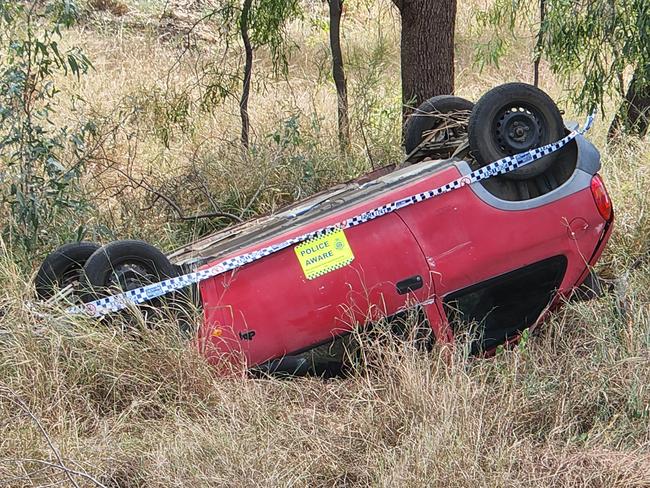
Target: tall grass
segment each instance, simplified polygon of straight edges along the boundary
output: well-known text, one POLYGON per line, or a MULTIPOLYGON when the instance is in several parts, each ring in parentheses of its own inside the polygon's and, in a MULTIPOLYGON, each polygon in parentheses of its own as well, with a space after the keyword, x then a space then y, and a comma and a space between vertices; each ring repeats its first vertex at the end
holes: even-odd
MULTIPOLYGON (((648 198, 650 145, 630 139, 606 148, 604 137, 607 125, 601 122, 590 136, 603 150, 603 173, 615 203, 616 229, 599 269, 612 283, 605 296, 593 302, 569 304, 551 317, 542 333, 489 360, 471 359, 463 346, 423 352, 406 342, 360 338, 367 364, 343 379, 250 379, 241 372, 218 376, 170 319, 124 324, 65 318, 32 303, 30 259, 35 265, 40 256, 19 256, 5 246, 0 252, 0 487, 69 485, 118 487, 221 486, 373 486, 506 487, 529 486, 650 487, 650 296, 648 198)), ((102 239, 142 237, 168 249, 196 235, 227 224, 229 220, 183 221, 155 192, 166 194, 187 214, 218 210, 249 218, 399 157, 398 23, 388 1, 351 5, 344 20, 344 43, 349 61, 354 146, 350 156, 339 157, 336 143, 335 94, 329 81, 324 6, 310 3, 307 19, 290 27, 299 49, 290 58, 289 81, 268 76, 269 56, 260 51, 256 65, 256 91, 251 100, 254 151, 243 155, 238 146, 237 100, 231 97, 209 109, 202 108, 193 66, 219 47, 208 45, 200 55, 191 53, 175 66, 179 50, 173 36, 178 14, 167 24, 161 22, 161 6, 153 1, 115 2, 121 16, 89 10, 86 22, 68 42, 83 43, 97 70, 75 89, 87 100, 82 113, 61 108, 59 117, 91 117, 98 126, 98 150, 83 189, 95 208, 74 222, 83 220, 87 236, 102 239)), ((533 39, 524 39, 499 69, 491 67, 479 74, 472 66, 471 47, 476 35, 467 28, 473 4, 461 5, 458 53, 458 93, 474 100, 490 86, 513 79, 530 80, 527 51, 533 39)), ((180 14, 195 15, 201 2, 169 2, 180 14)), ((542 86, 557 98, 562 94, 547 71, 542 69, 542 86)))
MULTIPOLYGON (((362 341, 368 365, 344 379, 247 379, 242 375, 217 376, 169 322, 122 331, 114 325, 39 319, 24 303, 27 297, 15 292, 4 299, 0 346, 0 414, 3 436, 0 445, 0 479, 8 486, 42 486, 65 479, 65 473, 53 463, 90 476, 103 486, 524 486, 648 486, 650 467, 648 423, 650 412, 648 345, 647 267, 629 283, 627 295, 633 315, 623 319, 613 295, 591 303, 570 305, 552 318, 542 334, 490 360, 469 359, 464 348, 423 352, 404 342, 362 341)), ((95 482, 73 473, 80 486, 93 486, 95 482)))

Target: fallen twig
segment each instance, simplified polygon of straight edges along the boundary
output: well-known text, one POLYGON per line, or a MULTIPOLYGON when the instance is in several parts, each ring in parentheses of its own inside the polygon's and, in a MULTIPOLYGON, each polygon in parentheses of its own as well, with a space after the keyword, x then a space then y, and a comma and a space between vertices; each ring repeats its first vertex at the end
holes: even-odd
POLYGON ((66 466, 59 451, 55 446, 46 430, 38 418, 29 408, 16 392, 4 385, 0 385, 0 394, 16 405, 33 420, 45 439, 50 449, 53 453, 58 463, 42 460, 32 459, 14 460, 24 462, 37 462, 63 471, 71 484, 76 488, 80 488, 72 475, 80 476, 92 482, 97 486, 103 488, 107 487, 87 473, 71 469, 66 466))

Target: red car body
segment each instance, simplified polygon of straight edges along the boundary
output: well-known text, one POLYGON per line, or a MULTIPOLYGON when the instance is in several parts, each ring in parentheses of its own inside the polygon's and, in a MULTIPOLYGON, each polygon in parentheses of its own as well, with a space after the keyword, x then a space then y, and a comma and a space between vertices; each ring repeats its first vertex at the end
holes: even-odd
MULTIPOLYGON (((524 329, 536 325, 543 314, 581 284, 600 255, 612 229, 612 207, 597 171, 600 166, 598 152, 581 136, 564 158, 573 158, 565 182, 539 196, 521 200, 499 198, 479 182, 402 209, 344 231, 355 259, 349 264, 313 279, 306 278, 292 246, 231 272, 200 282, 200 292, 205 319, 199 333, 201 347, 213 362, 224 355, 251 368, 285 356, 295 355, 349 332, 353 328, 418 307, 438 341, 452 342, 463 321, 482 323, 482 336, 475 349, 488 350, 503 342, 515 340, 524 329)), ((443 185, 472 170, 465 160, 424 161, 362 184, 352 183, 327 194, 317 195, 278 214, 203 239, 170 255, 171 260, 184 266, 205 267, 232 256, 252 251, 346 219, 365 210, 443 185)))

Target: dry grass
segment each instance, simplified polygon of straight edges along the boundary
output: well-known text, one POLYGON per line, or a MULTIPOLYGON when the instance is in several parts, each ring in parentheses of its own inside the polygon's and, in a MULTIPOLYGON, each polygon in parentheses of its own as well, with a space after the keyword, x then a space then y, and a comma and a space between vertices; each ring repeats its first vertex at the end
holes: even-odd
MULTIPOLYGON (((600 122, 591 136, 603 150, 604 175, 615 201, 617 228, 600 267, 609 278, 625 276, 617 290, 592 303, 572 304, 552 317, 544 333, 491 360, 468 360, 463 350, 422 352, 398 341, 381 347, 364 337, 369 366, 344 379, 251 380, 240 374, 218 377, 170 321, 125 331, 108 324, 40 317, 29 307, 31 275, 22 257, 3 247, 0 260, 0 487, 69 485, 118 487, 223 486, 345 486, 534 487, 541 486, 650 487, 650 267, 646 261, 650 231, 648 198, 650 147, 647 142, 627 141, 615 147, 604 146, 605 124, 600 122)), ((398 23, 388 1, 351 4, 343 23, 352 106, 353 150, 345 159, 337 155, 334 89, 328 80, 327 33, 319 26, 326 17, 321 3, 310 4, 306 19, 291 26, 291 37, 301 48, 290 57, 289 82, 271 75, 268 53, 259 52, 251 102, 255 149, 244 157, 238 148, 237 98, 202 110, 199 101, 206 84, 196 78, 196 64, 220 53, 213 27, 200 32, 201 51, 190 51, 178 65, 175 33, 208 2, 169 2, 178 14, 163 17, 161 1, 100 2, 129 7, 120 18, 105 12, 89 13, 84 28, 71 33, 66 42, 83 44, 97 69, 74 89, 87 101, 81 112, 61 111, 61 117, 92 117, 98 125, 101 144, 83 187, 97 208, 62 225, 51 241, 65 240, 82 219, 89 235, 102 239, 137 237, 168 247, 227 222, 178 223, 170 209, 149 190, 170 194, 187 214, 218 209, 249 217, 399 157, 398 23)), ((515 79, 530 80, 530 67, 524 50, 480 74, 471 65, 471 45, 477 38, 468 28, 473 4, 461 5, 458 50, 458 94, 474 99, 492 85, 515 79)), ((542 86, 558 98, 562 93, 545 69, 542 86)), ((230 68, 238 65, 235 46, 225 61, 230 68)))
MULTIPOLYGON (((173 323, 126 333, 89 323, 66 324, 53 321, 38 324, 22 304, 25 296, 7 297, 2 321, 0 409, 4 433, 0 449, 0 477, 9 486, 42 486, 65 478, 61 470, 44 468, 39 461, 58 462, 37 422, 37 418, 68 468, 90 475, 105 486, 589 486, 615 487, 648 486, 650 471, 648 417, 650 367, 647 354, 649 313, 643 284, 633 280, 627 293, 636 315, 623 323, 612 298, 575 306, 554 317, 546 334, 492 360, 469 361, 460 347, 451 357, 443 351, 421 353, 407 344, 363 344, 371 365, 346 379, 249 380, 237 375, 217 377, 191 346, 178 339, 173 323)), ((81 487, 94 483, 75 475, 81 487)))
POLYGON ((118 0, 90 0, 87 5, 92 9, 96 11, 104 11, 108 12, 113 15, 117 16, 121 16, 125 15, 130 11, 127 5, 118 0))

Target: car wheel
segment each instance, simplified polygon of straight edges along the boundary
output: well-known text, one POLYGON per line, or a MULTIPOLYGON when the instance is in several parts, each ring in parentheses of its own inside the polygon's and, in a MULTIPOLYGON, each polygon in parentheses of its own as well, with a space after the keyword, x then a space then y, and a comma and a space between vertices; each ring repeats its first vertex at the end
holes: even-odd
POLYGON ((84 267, 85 278, 90 289, 84 298, 87 301, 101 295, 131 290, 152 283, 179 275, 177 269, 160 250, 143 241, 135 240, 124 240, 112 242, 95 251, 87 261, 84 267))
MULTIPOLYGON (((424 102, 410 115, 405 127, 405 136, 404 140, 406 153, 409 154, 417 148, 434 130, 439 129, 432 137, 432 142, 446 142, 463 138, 467 133, 467 121, 474 105, 473 103, 463 98, 449 95, 441 95, 429 99, 424 102)), ((448 149, 448 154, 440 154, 441 157, 450 157, 456 147, 448 149)))
POLYGON ((70 285, 77 290, 82 277, 83 268, 89 257, 102 246, 96 243, 83 241, 66 244, 58 248, 47 256, 41 265, 37 273, 35 280, 35 284, 36 294, 39 299, 47 299, 53 296, 57 289, 62 289, 70 285))
MULTIPOLYGON (((543 91, 531 85, 523 83, 510 83, 496 87, 484 94, 474 107, 470 116, 468 129, 471 154, 477 161, 482 166, 507 156, 516 154, 557 141, 564 136, 564 127, 561 114, 553 100, 543 91)), ((503 175, 508 179, 523 180, 540 175, 553 164, 558 155, 553 153, 535 162, 503 175)))

